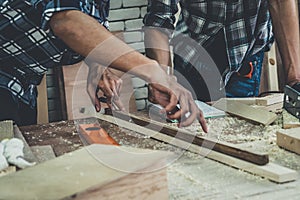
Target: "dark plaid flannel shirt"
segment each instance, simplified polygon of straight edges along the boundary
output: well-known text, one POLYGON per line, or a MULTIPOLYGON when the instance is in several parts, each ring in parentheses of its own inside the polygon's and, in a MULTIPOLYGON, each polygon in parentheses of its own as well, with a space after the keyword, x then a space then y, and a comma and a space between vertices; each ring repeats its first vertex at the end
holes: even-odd
POLYGON ((210 44, 219 31, 224 31, 226 48, 229 65, 226 69, 223 75, 223 79, 226 83, 229 79, 231 75, 241 67, 244 60, 250 56, 255 54, 262 50, 264 51, 268 50, 273 41, 271 21, 270 15, 268 9, 268 0, 148 0, 148 11, 144 18, 145 27, 155 27, 164 28, 164 32, 172 39, 171 42, 174 47, 174 52, 179 52, 185 61, 180 67, 188 67, 188 62, 197 57, 197 47, 192 45, 186 44, 183 39, 175 40, 178 35, 191 38, 204 47, 210 44), (181 12, 175 29, 174 27, 175 19, 175 13, 178 11, 177 2, 180 2, 181 12))
POLYGON ((107 20, 109 8, 109 0, 39 0, 0 0, 0 65, 0 87, 7 89, 24 102, 34 107, 36 106, 36 98, 35 85, 39 84, 47 69, 52 67, 71 64, 78 62, 84 58, 71 50, 58 38, 54 36, 48 26, 48 23, 53 13, 65 10, 79 10, 93 17, 106 27, 109 25, 107 20))

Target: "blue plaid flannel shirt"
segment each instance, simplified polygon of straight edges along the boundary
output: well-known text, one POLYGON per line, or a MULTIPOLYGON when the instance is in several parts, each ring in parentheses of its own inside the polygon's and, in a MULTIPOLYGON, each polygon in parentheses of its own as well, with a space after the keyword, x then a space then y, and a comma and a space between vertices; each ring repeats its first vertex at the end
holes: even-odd
POLYGON ((268 0, 149 0, 147 13, 144 18, 145 27, 164 28, 159 30, 164 31, 169 37, 174 48, 174 52, 179 51, 181 55, 185 60, 181 67, 187 67, 187 63, 197 56, 197 47, 185 43, 183 40, 175 38, 180 35, 191 38, 204 47, 210 43, 219 31, 224 31, 226 48, 229 65, 226 69, 223 75, 223 79, 226 84, 233 72, 239 70, 244 60, 250 56, 255 54, 262 50, 268 50, 273 41, 273 36, 271 22, 271 18, 268 9, 268 0), (175 15, 178 10, 178 3, 180 4, 181 12, 176 27, 174 27, 175 19, 175 15))
POLYGON ((47 69, 56 66, 73 64, 83 59, 83 57, 74 52, 70 49, 58 38, 54 36, 48 26, 49 21, 53 13, 65 10, 79 10, 93 17, 106 27, 108 27, 108 22, 107 20, 109 8, 109 0, 20 0, 0 0, 0 81, 0 87, 4 88, 12 92, 15 96, 33 107, 36 107, 36 93, 34 87, 39 84, 47 69))

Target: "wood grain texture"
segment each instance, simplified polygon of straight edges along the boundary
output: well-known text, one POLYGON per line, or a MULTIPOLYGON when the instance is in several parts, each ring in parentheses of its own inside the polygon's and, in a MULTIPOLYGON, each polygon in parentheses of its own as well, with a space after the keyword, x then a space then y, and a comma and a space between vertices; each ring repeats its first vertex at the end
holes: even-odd
POLYGON ((206 138, 203 138, 185 130, 181 129, 176 129, 159 122, 153 121, 150 122, 150 120, 146 118, 139 117, 132 115, 119 112, 114 112, 114 116, 129 122, 131 120, 136 124, 143 126, 147 126, 149 129, 156 130, 160 133, 165 134, 170 136, 199 146, 211 149, 215 151, 229 155, 241 159, 260 165, 264 165, 269 162, 269 158, 267 154, 258 152, 254 152, 239 148, 228 143, 215 140, 206 138))
POLYGON ((293 128, 285 130, 280 130, 276 132, 277 139, 276 141, 277 145, 283 148, 296 153, 299 154, 300 154, 300 128, 293 128))
POLYGON ((225 99, 220 99, 220 100, 216 102, 216 103, 212 105, 215 107, 231 114, 242 118, 253 122, 265 125, 268 125, 272 123, 277 119, 277 115, 273 113, 269 112, 265 110, 254 108, 252 107, 238 102, 228 101, 225 99))
POLYGON ((79 200, 83 199, 86 200, 99 199, 99 197, 105 200, 128 199, 134 199, 138 200, 142 199, 144 200, 165 199, 169 199, 168 191, 167 176, 166 171, 167 170, 163 169, 156 172, 139 174, 130 174, 127 176, 107 184, 99 188, 96 187, 88 190, 75 196, 74 199, 79 200))
POLYGON ((44 145, 42 146, 31 146, 30 148, 33 154, 36 158, 39 164, 40 163, 56 158, 54 157, 56 157, 54 152, 51 146, 52 145, 44 145))
MULTIPOLYGON (((118 147, 111 145, 99 145, 95 144, 64 155, 37 165, 0 178, 0 199, 11 199, 15 200, 22 199, 59 199, 68 198, 91 189, 95 190, 102 187, 107 184, 124 178, 132 173, 138 173, 157 172, 160 170, 154 171, 153 165, 157 169, 159 163, 165 166, 164 160, 173 154, 169 152, 147 150, 125 147, 118 147), (124 171, 118 170, 119 166, 124 171)), ((149 195, 158 191, 157 188, 162 184, 153 179, 146 183, 150 188, 149 195)), ((130 197, 133 192, 129 184, 129 189, 123 188, 124 196, 130 197)), ((103 199, 100 192, 100 196, 94 197, 97 199, 103 199)), ((135 184, 142 188, 142 183, 140 182, 135 184)), ((134 194, 139 197, 138 190, 134 194)), ((128 183, 133 184, 132 181, 128 183)), ((159 169, 165 169, 163 167, 159 169)))
POLYGON ((263 166, 261 166, 239 159, 202 147, 182 140, 176 137, 174 137, 164 134, 158 132, 120 119, 116 119, 112 116, 104 115, 99 116, 100 119, 117 125, 124 128, 138 132, 144 135, 150 136, 156 139, 181 148, 186 149, 194 153, 196 153, 230 166, 250 173, 256 175, 263 177, 278 183, 283 183, 293 181, 297 179, 297 172, 288 168, 278 165, 274 163, 269 163, 263 166))

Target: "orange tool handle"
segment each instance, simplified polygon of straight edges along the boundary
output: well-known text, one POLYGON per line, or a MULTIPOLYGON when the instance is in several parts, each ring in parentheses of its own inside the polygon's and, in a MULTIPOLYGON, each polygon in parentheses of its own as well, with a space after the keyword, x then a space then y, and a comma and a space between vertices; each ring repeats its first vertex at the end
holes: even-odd
POLYGON ((103 144, 116 145, 118 146, 119 144, 111 137, 109 135, 103 128, 96 124, 81 124, 80 126, 79 124, 81 136, 82 135, 88 144, 103 144))

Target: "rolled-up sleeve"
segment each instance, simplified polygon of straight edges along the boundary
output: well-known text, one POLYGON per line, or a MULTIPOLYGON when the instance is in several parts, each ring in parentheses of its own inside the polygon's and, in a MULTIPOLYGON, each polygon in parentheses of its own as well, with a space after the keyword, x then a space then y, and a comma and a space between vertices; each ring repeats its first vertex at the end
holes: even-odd
POLYGON ((81 5, 80 6, 81 2, 80 0, 71 0, 73 1, 67 0, 50 0, 42 7, 44 7, 42 15, 42 27, 43 29, 47 29, 48 28, 48 24, 51 18, 55 12, 58 12, 68 10, 82 10, 81 5))
POLYGON ((148 0, 148 3, 147 12, 143 20, 145 28, 151 27, 156 28, 160 28, 160 30, 162 30, 170 37, 175 27, 174 26, 176 20, 175 15, 178 11, 177 0, 148 0))

